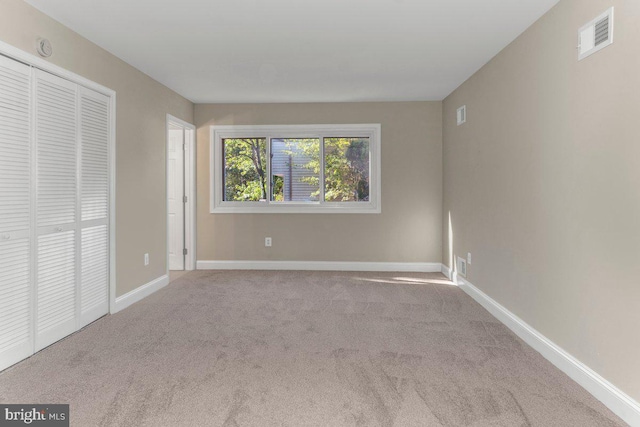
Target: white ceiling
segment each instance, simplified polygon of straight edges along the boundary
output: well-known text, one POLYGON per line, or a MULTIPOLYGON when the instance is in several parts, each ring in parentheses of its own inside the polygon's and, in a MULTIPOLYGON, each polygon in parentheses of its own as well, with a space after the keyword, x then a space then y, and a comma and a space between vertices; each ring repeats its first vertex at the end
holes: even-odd
POLYGON ((555 4, 558 0, 182 0, 26 0, 32 5, 194 102, 320 102, 418 100, 441 100, 457 87, 555 4))

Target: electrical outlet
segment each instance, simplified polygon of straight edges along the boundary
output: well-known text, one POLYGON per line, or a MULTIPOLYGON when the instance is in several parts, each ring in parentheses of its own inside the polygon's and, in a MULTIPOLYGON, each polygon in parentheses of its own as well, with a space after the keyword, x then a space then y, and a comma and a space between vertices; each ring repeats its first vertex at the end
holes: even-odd
POLYGON ((272 245, 272 238, 270 237, 265 237, 265 247, 271 247, 272 245))
POLYGON ((472 259, 471 254, 469 251, 467 254, 467 264, 470 265, 471 265, 471 261, 472 259))
POLYGON ((149 255, 150 254, 146 253, 144 255, 144 265, 147 266, 149 265, 149 255))

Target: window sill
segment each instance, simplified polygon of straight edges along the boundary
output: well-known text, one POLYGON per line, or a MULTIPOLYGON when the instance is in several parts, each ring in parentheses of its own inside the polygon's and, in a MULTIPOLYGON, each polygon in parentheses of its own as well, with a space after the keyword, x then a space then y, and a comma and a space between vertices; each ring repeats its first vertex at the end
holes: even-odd
POLYGON ((274 204, 259 206, 254 204, 251 206, 226 205, 213 207, 210 211, 211 214, 381 214, 381 207, 368 204, 364 206, 355 206, 352 204, 348 206, 332 205, 325 204, 321 205, 317 204, 312 205, 304 204, 290 204, 274 205, 274 204))

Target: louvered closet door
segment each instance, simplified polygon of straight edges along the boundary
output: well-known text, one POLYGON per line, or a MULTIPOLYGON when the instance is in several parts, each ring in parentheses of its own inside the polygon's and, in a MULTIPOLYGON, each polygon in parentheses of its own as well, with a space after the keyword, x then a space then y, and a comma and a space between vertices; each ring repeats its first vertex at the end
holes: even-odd
POLYGON ((31 165, 30 87, 30 67, 4 57, 0 56, 0 370, 5 368, 30 355, 33 351, 32 331, 31 248, 31 165))
POLYGON ((78 155, 77 96, 77 85, 36 69, 35 130, 37 166, 36 215, 37 237, 35 351, 39 350, 75 331, 77 326, 76 303, 77 264, 76 259, 78 230, 76 226, 78 194, 77 159, 78 155))
POLYGON ((80 209, 81 213, 80 265, 80 328, 108 313, 109 307, 109 232, 108 228, 109 178, 108 146, 109 142, 109 99, 105 96, 84 88, 80 88, 80 119, 81 163, 80 167, 81 185, 80 209))

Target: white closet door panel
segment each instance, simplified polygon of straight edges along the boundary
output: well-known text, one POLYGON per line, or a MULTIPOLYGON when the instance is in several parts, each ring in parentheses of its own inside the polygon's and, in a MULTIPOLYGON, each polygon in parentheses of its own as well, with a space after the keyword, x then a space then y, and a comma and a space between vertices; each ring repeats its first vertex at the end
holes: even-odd
POLYGON ((0 370, 12 365, 33 353, 33 345, 31 331, 32 320, 31 309, 31 280, 30 257, 30 239, 27 237, 18 239, 0 239, 0 370))
POLYGON ((10 366, 108 313, 109 305, 109 159, 111 99, 64 79, 0 55, 0 370, 10 366))
POLYGON ((76 300, 76 240, 75 229, 67 231, 39 236, 37 246, 38 253, 37 274, 37 304, 36 327, 36 351, 41 349, 60 339, 76 330, 76 318, 75 314, 76 300))
POLYGON ((47 73, 37 70, 36 75, 36 129, 37 163, 37 226, 42 227, 76 222, 77 180, 77 113, 76 100, 77 85, 47 73))
POLYGON ((17 62, 0 56, 0 238, 10 232, 30 230, 30 199, 31 175, 30 104, 31 70, 29 66, 17 62))
POLYGON ((108 225, 109 201, 109 98, 85 88, 80 88, 80 111, 79 115, 80 137, 80 213, 81 217, 80 286, 80 328, 109 312, 109 236, 108 225))
POLYGON ((31 233, 31 111, 31 67, 0 56, 0 370, 12 365, 33 353, 32 321, 31 233))
POLYGON ((82 221, 101 219, 106 219, 108 215, 109 181, 108 145, 109 141, 109 99, 105 96, 81 87, 80 100, 81 169, 81 217, 82 221))
POLYGON ((109 306, 109 289, 108 285, 109 273, 109 238, 107 225, 101 225, 96 227, 84 228, 81 232, 81 313, 80 328, 104 315, 107 314, 109 306))

